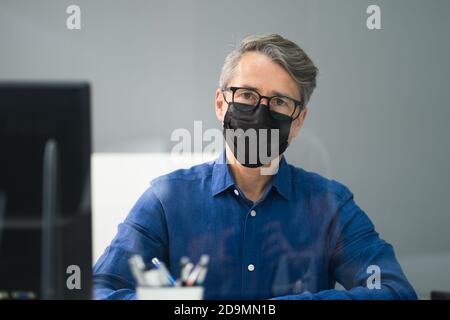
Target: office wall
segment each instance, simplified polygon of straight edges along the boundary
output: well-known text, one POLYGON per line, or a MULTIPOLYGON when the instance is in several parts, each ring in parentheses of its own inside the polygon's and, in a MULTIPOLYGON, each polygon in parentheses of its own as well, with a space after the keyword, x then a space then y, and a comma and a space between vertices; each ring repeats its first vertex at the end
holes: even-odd
MULTIPOLYGON (((450 2, 446 0, 421 1, 417 0, 370 1, 352 0, 209 1, 178 0, 174 1, 108 1, 66 0, 48 1, 0 0, 0 80, 20 79, 89 80, 93 87, 93 138, 95 152, 162 152, 171 150, 170 134, 178 127, 193 130, 194 120, 203 120, 203 128, 219 128, 213 109, 214 91, 217 87, 220 68, 226 54, 243 36, 255 33, 278 32, 302 46, 320 69, 317 88, 310 103, 310 112, 303 131, 287 153, 289 162, 343 182, 354 192, 356 200, 372 219, 381 235, 393 244, 399 257, 416 257, 421 254, 444 256, 450 254, 450 214, 447 202, 450 197, 450 171, 448 167, 450 152, 449 60, 450 2), (82 8, 82 30, 67 31, 65 8, 74 2, 82 8), (371 31, 366 28, 366 8, 370 3, 381 6, 382 30, 371 31)), ((437 262, 429 267, 428 278, 438 266, 437 262)))

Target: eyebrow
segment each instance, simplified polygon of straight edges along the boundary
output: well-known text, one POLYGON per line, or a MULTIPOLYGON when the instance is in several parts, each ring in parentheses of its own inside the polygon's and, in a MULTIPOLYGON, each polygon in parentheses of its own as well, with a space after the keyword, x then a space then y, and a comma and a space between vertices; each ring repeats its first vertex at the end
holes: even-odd
MULTIPOLYGON (((297 99, 290 96, 292 95, 290 95, 276 91, 272 91, 275 96, 281 96, 290 98, 295 100, 297 99)), ((251 89, 257 91, 258 93, 260 92, 259 88, 254 87, 247 85, 243 84, 240 86, 247 88, 247 89, 251 89)))

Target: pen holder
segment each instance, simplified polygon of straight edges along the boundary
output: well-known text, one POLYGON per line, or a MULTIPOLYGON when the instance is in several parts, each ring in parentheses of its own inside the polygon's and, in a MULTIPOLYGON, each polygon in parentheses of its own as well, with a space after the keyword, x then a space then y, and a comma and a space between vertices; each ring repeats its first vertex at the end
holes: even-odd
POLYGON ((203 300, 204 286, 180 287, 157 287, 143 286, 139 286, 136 290, 138 300, 203 300))

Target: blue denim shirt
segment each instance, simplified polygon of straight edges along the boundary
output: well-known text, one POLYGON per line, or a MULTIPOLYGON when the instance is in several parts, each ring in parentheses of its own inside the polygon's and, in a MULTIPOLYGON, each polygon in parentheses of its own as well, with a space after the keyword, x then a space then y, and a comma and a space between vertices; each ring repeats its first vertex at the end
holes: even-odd
POLYGON ((173 172, 155 179, 134 206, 124 222, 119 225, 117 234, 94 267, 94 296, 98 299, 135 299, 135 282, 129 269, 128 260, 132 254, 140 254, 148 264, 154 256, 164 261, 173 275, 178 277, 180 273, 179 261, 181 257, 186 256, 196 263, 202 254, 208 254, 210 258, 209 269, 204 283, 205 299, 415 299, 416 295, 397 262, 392 246, 380 238, 368 216, 357 206, 350 191, 342 184, 288 164, 284 158, 280 162, 279 168, 259 201, 251 203, 236 185, 225 161, 226 157, 224 151, 216 161, 173 172), (373 270, 380 270, 378 288, 373 270), (346 290, 334 290, 336 282, 340 283, 346 290))

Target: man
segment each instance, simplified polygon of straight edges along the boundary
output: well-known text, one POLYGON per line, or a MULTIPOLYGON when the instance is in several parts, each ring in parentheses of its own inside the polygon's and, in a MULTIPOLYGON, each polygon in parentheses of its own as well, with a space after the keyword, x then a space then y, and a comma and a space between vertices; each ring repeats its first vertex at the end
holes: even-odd
POLYGON ((299 132, 308 112, 307 105, 316 84, 317 69, 304 51, 294 43, 276 34, 248 37, 226 58, 215 97, 215 108, 217 117, 223 126, 227 147, 215 162, 202 164, 186 170, 179 170, 155 179, 137 202, 126 219, 119 227, 118 234, 94 267, 95 297, 101 299, 135 299, 135 283, 127 261, 134 254, 140 254, 147 264, 155 257, 164 262, 175 277, 180 275, 179 261, 184 255, 196 263, 202 254, 210 255, 209 269, 204 282, 205 298, 258 299, 276 298, 285 299, 415 299, 416 295, 397 262, 392 246, 380 239, 367 215, 355 204, 352 193, 340 183, 289 165, 282 154, 299 132), (253 140, 246 134, 252 130, 265 133, 253 140), (340 283, 346 290, 334 290, 336 282, 340 283))

